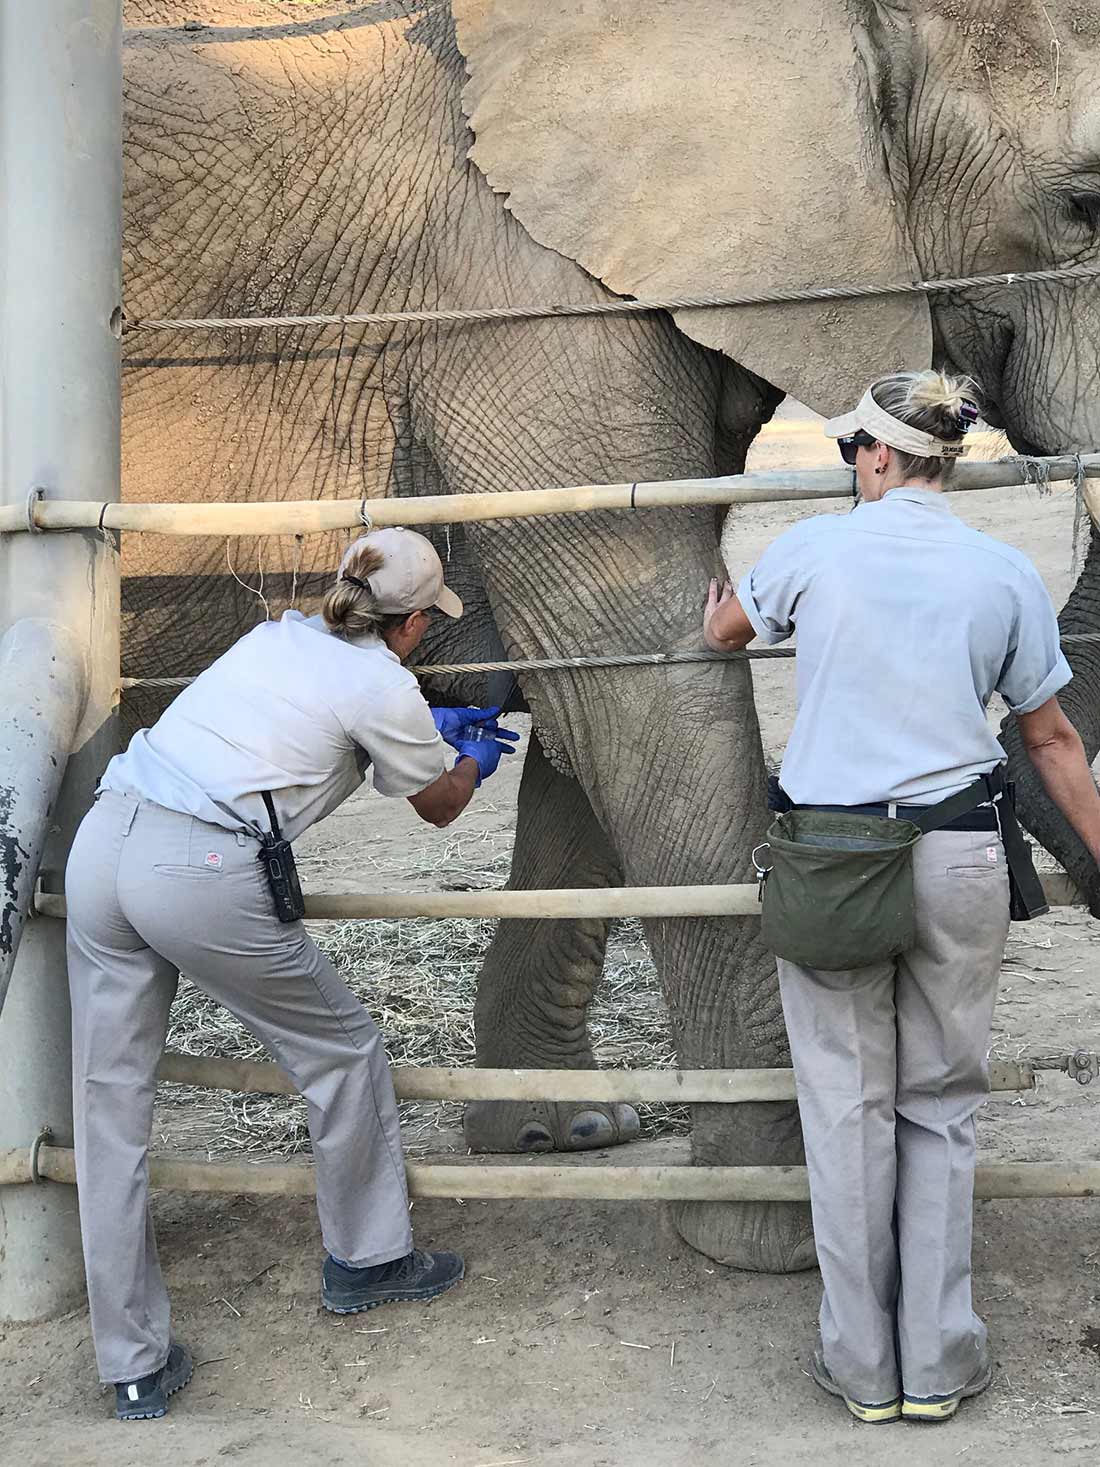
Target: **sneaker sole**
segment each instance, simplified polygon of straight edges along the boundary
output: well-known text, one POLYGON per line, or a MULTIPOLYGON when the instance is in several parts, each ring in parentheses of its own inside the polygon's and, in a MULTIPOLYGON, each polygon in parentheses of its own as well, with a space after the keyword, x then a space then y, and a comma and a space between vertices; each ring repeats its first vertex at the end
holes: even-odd
POLYGON ((885 1424, 899 1420, 902 1413, 902 1403, 900 1399, 879 1405, 864 1405, 848 1398, 831 1378, 825 1378, 812 1368, 810 1374, 812 1381, 829 1394, 842 1401, 853 1418, 867 1424, 885 1424))
POLYGON ((448 1291, 464 1279, 464 1269, 456 1277, 431 1288, 405 1291, 397 1290, 360 1304, 352 1305, 334 1302, 322 1292, 322 1305, 327 1311, 342 1315, 356 1314, 370 1311, 384 1304, 402 1302, 428 1302, 448 1291))
POLYGON ((153 1410, 149 1410, 121 1413, 116 1410, 116 1419, 120 1421, 127 1421, 161 1419, 167 1414, 167 1399, 185 1387, 192 1379, 194 1366, 192 1360, 188 1357, 186 1373, 173 1384, 167 1387, 165 1392, 166 1404, 153 1410))
POLYGON ((920 1424, 938 1424, 952 1419, 957 1413, 961 1398, 947 1402, 939 1403, 903 1404, 901 1413, 904 1420, 920 1424))
POLYGON ((941 1402, 927 1402, 913 1401, 903 1398, 901 1413, 903 1419, 919 1424, 937 1424, 951 1419, 956 1415, 962 1400, 974 1397, 984 1392, 992 1382, 993 1374, 993 1367, 991 1363, 980 1381, 963 1389, 958 1395, 941 1402))
POLYGON ((868 1407, 841 1396, 845 1406, 851 1415, 861 1422, 868 1424, 884 1424, 897 1421, 901 1418, 902 1412, 900 1403, 891 1403, 881 1406, 868 1407))

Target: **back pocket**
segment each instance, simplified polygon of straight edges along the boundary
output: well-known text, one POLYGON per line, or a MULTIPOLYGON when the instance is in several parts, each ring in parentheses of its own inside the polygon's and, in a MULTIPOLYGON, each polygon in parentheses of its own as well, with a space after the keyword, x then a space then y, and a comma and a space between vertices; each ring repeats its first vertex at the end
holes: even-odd
MULTIPOLYGON (((229 832, 216 831, 193 817, 186 838, 187 864, 178 861, 154 864, 153 870, 158 874, 199 879, 218 877, 228 861, 228 847, 235 842, 235 837, 229 832)), ((172 854, 183 855, 183 850, 172 854)))

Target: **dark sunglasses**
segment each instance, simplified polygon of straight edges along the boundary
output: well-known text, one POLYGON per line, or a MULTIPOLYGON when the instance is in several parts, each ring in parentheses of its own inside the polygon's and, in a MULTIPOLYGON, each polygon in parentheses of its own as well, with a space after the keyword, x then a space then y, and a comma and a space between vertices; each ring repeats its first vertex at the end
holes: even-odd
POLYGON ((862 447, 873 447, 879 441, 863 430, 859 430, 854 434, 838 439, 837 443, 843 460, 847 465, 852 466, 856 464, 858 449, 862 447))

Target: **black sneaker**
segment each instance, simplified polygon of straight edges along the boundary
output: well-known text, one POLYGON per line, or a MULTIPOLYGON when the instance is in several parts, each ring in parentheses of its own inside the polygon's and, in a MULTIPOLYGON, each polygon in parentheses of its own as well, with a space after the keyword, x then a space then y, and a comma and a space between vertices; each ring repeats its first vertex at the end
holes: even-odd
POLYGON ((116 1416, 119 1421, 164 1418, 168 1408, 168 1397, 186 1386, 192 1377, 193 1367, 191 1356, 185 1346, 174 1342, 170 1347, 167 1361, 160 1369, 135 1381, 116 1383, 116 1416))
POLYGON ((322 1281, 322 1303, 327 1310, 340 1314, 350 1314, 366 1311, 388 1302, 410 1302, 430 1300, 445 1292, 461 1281, 464 1275, 464 1262, 459 1255, 448 1251, 432 1252, 415 1250, 401 1258, 384 1264, 350 1269, 329 1256, 324 1263, 322 1281))

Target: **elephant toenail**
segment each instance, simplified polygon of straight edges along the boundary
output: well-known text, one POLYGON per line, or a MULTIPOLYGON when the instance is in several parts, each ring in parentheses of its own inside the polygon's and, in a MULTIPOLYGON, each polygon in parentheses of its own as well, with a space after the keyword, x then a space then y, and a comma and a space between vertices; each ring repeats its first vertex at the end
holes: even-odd
POLYGON ((554 1149, 553 1137, 547 1128, 537 1123, 530 1123, 519 1135, 515 1146, 518 1152, 533 1152, 548 1151, 554 1149))
POLYGON ((589 1111, 580 1113, 574 1118, 570 1127, 570 1138, 574 1141, 588 1141, 595 1137, 603 1141, 612 1139, 613 1127, 608 1118, 600 1112, 589 1111))
POLYGON ((640 1119, 636 1110, 628 1104, 615 1104, 614 1109, 614 1114, 621 1142, 635 1139, 640 1133, 640 1119))

